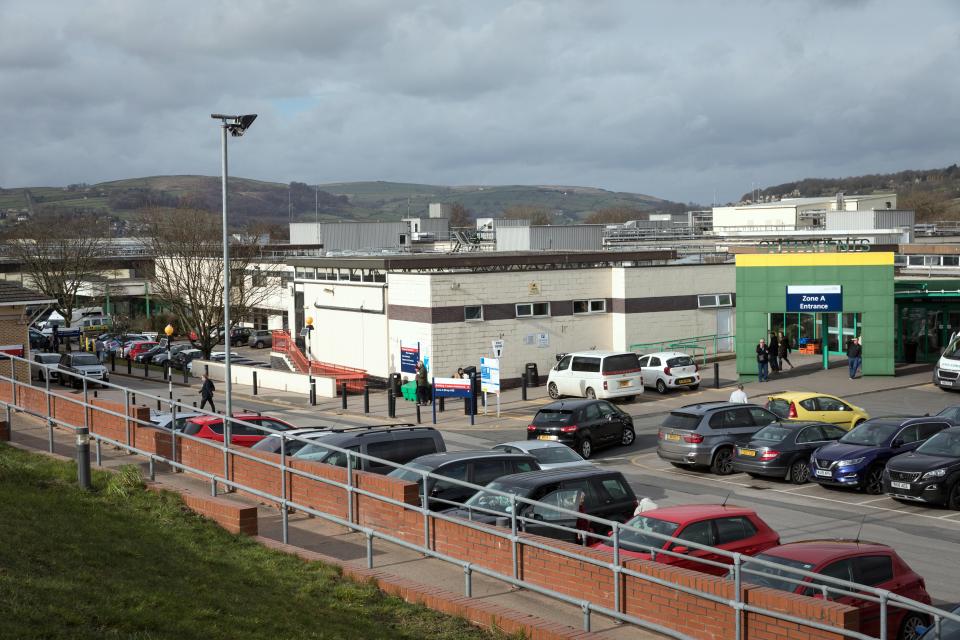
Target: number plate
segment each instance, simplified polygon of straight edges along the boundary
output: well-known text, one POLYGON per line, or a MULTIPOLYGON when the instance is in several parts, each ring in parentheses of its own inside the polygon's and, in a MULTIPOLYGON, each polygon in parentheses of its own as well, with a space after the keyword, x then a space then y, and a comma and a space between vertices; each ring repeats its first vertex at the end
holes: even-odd
POLYGON ((550 435, 539 435, 538 438, 539 440, 552 441, 556 441, 558 440, 558 436, 550 435))
POLYGON ((902 482, 891 482, 891 487, 898 489, 911 490, 911 484, 902 482))
POLYGON ((757 452, 755 451, 757 450, 747 449, 742 449, 742 448, 738 450, 740 455, 748 457, 755 457, 757 452))
POLYGON ((817 469, 814 474, 819 477, 832 477, 832 471, 828 470, 817 469))
POLYGON ((693 378, 686 377, 688 378, 685 378, 677 379, 676 384, 689 384, 693 382, 693 378))
POLYGON ((629 387, 633 384, 631 380, 620 380, 619 383, 619 387, 624 388, 629 387))
POLYGON ((681 436, 677 434, 665 434, 665 440, 672 441, 679 441, 681 440, 681 436))

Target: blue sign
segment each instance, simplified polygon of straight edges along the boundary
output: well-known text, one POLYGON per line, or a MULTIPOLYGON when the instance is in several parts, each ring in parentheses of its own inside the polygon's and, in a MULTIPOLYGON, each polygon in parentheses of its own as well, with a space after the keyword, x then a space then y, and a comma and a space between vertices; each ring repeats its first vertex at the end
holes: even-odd
POLYGON ((410 373, 416 373, 417 369, 417 365, 420 360, 420 353, 419 342, 416 347, 404 347, 401 342, 400 351, 401 372, 410 373))
POLYGON ((802 286, 788 285, 786 293, 786 312, 824 313, 839 313, 843 311, 842 287, 838 285, 814 285, 802 286))
POLYGON ((448 397, 456 397, 467 398, 471 397, 471 380, 467 378, 433 378, 433 392, 435 398, 448 397))

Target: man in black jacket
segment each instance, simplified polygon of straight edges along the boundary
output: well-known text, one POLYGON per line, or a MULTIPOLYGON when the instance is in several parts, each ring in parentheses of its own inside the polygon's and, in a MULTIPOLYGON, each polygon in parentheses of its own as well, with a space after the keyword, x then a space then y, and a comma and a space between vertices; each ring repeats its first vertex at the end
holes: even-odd
POLYGON ((855 379, 858 370, 861 366, 862 360, 862 349, 859 338, 854 337, 850 339, 847 349, 849 372, 850 379, 855 379))
POLYGON ((201 376, 203 381, 200 389, 201 401, 200 409, 203 409, 208 402, 211 409, 216 414, 216 409, 213 400, 213 395, 215 388, 211 380, 205 374, 201 376))

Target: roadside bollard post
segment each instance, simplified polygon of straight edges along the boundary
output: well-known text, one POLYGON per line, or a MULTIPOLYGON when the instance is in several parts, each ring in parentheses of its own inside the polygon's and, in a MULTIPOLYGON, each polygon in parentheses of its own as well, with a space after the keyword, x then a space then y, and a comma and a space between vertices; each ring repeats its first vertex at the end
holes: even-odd
POLYGON ((714 389, 719 389, 720 387, 719 366, 719 362, 714 362, 713 365, 714 389))
POLYGON ((364 413, 368 414, 370 410, 370 399, 369 397, 370 387, 367 383, 364 387, 364 398, 363 403, 364 409, 364 413))
POLYGON ((316 397, 316 384, 315 380, 311 376, 309 384, 310 385, 309 394, 310 402, 311 406, 316 406, 317 402, 316 397))
POLYGON ((392 384, 388 389, 387 403, 388 405, 388 415, 391 419, 396 417, 396 411, 394 390, 392 384))
POLYGON ((183 383, 185 384, 189 384, 189 374, 190 370, 188 366, 186 365, 185 364, 183 371, 183 383))
POLYGON ((129 357, 126 361, 127 367, 127 375, 132 375, 132 363, 129 357))
POLYGON ((253 394, 255 397, 258 393, 258 381, 257 372, 255 369, 252 373, 252 378, 253 394))
POLYGON ((341 386, 341 403, 342 409, 346 410, 348 407, 348 401, 347 394, 348 392, 347 387, 347 383, 348 382, 344 381, 341 386))
POLYGON ((528 380, 526 372, 524 372, 521 377, 521 382, 522 398, 523 402, 528 400, 528 380))
POLYGON ((111 351, 110 354, 110 358, 111 372, 116 372, 115 352, 111 351))
POLYGON ((421 424, 422 423, 421 412, 421 407, 420 403, 416 403, 416 420, 417 424, 421 424))
POLYGON ((90 436, 88 427, 78 427, 76 433, 76 448, 78 476, 78 484, 80 489, 88 491, 91 489, 90 452, 90 436))
POLYGON ((445 411, 445 397, 440 397, 438 403, 439 401, 439 405, 438 409, 441 413, 445 411))

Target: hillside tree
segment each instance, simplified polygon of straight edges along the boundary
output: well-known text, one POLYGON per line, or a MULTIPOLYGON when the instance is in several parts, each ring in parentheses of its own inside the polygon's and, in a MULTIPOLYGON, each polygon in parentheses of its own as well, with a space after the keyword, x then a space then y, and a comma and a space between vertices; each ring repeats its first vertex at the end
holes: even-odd
POLYGON ((453 228, 473 227, 475 218, 472 212, 460 203, 454 203, 451 207, 451 211, 449 221, 449 226, 453 228))
POLYGON ((532 205, 510 205, 504 211, 504 218, 509 219, 518 219, 528 220, 531 225, 549 225, 551 222, 551 216, 549 211, 544 207, 532 205))

